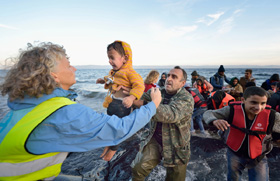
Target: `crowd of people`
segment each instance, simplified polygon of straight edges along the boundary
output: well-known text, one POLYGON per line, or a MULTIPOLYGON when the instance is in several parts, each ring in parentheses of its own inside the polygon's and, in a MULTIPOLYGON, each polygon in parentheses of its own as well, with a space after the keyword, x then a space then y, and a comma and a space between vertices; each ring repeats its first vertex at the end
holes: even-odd
POLYGON ((156 70, 151 70, 145 80, 132 68, 132 51, 130 45, 123 41, 115 41, 107 46, 107 53, 112 69, 102 78, 97 79, 95 83, 104 84, 104 88, 108 90, 103 105, 107 110, 107 114, 98 113, 91 109, 74 101, 77 94, 69 88, 76 83, 75 76, 76 68, 70 65, 65 49, 61 46, 50 43, 43 43, 37 46, 30 45, 26 50, 21 52, 18 61, 8 73, 4 82, 0 87, 2 95, 9 95, 8 106, 11 110, 0 122, 1 126, 0 139, 0 180, 59 180, 66 178, 60 174, 61 166, 69 152, 84 152, 104 147, 104 150, 100 157, 106 161, 110 161, 119 149, 118 145, 148 124, 149 131, 142 135, 139 151, 131 165, 132 175, 132 180, 144 180, 161 161, 166 169, 166 180, 185 180, 187 167, 190 157, 190 138, 197 132, 194 128, 194 120, 198 123, 201 134, 207 135, 203 125, 203 121, 216 127, 228 148, 227 152, 228 168, 228 180, 240 180, 241 173, 248 167, 249 180, 269 180, 267 159, 265 155, 271 150, 271 133, 280 133, 280 115, 279 111, 280 93, 279 74, 274 74, 259 87, 256 86, 251 69, 245 69, 245 76, 240 78, 234 77, 230 79, 225 75, 225 69, 223 65, 219 67, 217 73, 211 77, 209 82, 195 70, 191 74, 192 85, 187 84, 187 72, 179 66, 171 67, 170 71, 161 74, 156 70))

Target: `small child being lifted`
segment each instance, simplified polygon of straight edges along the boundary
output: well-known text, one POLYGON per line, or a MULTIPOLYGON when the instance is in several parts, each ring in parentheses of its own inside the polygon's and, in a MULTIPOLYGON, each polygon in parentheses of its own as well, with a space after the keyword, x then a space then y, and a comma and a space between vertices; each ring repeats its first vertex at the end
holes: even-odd
MULTIPOLYGON (((125 116, 130 114, 132 104, 135 99, 140 99, 145 89, 143 80, 141 76, 133 69, 132 64, 132 52, 129 44, 122 41, 116 41, 108 45, 107 50, 110 66, 111 64, 112 68, 109 72, 109 75, 105 76, 103 80, 102 78, 97 79, 96 83, 105 84, 104 88, 108 89, 108 93, 103 104, 104 107, 107 108, 107 115, 115 115, 121 118, 125 116), (127 87, 129 90, 129 96, 122 91, 127 89, 127 87)), ((110 161, 118 149, 118 145, 116 146, 106 147, 101 155, 105 161, 110 161)))

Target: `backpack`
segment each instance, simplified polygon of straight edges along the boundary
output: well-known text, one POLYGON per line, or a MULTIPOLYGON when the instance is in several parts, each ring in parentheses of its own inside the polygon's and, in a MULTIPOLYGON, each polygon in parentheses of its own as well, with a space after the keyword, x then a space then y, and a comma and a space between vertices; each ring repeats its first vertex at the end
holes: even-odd
POLYGON ((212 97, 208 97, 206 101, 207 105, 207 109, 210 110, 214 110, 213 102, 212 101, 212 97))
POLYGON ((213 82, 211 80, 213 77, 217 84, 219 83, 219 78, 216 74, 214 75, 212 77, 211 76, 209 81, 211 85, 212 84, 213 86, 213 82))
POLYGON ((204 105, 206 108, 206 102, 203 96, 202 96, 197 88, 193 88, 185 87, 186 90, 193 96, 195 104, 194 107, 197 108, 201 106, 203 107, 204 105))

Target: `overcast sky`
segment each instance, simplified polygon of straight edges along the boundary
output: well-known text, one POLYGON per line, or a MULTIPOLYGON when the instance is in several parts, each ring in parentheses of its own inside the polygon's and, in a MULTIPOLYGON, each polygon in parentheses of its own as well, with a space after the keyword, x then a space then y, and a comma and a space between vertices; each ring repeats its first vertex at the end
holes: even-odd
POLYGON ((106 52, 106 46, 116 40, 123 40, 130 44, 132 48, 134 65, 264 65, 279 65, 280 59, 280 1, 276 0, 176 0, 74 0, 0 0, 0 62, 11 56, 17 56, 19 48, 25 48, 27 43, 42 42, 48 41, 64 46, 70 58, 72 65, 108 65, 108 60, 106 52))

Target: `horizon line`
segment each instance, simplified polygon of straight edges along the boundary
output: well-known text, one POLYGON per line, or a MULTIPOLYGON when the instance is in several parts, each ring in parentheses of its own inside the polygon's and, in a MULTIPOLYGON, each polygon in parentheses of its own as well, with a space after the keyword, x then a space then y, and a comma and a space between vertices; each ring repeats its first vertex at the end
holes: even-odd
MULTIPOLYGON (((134 68, 143 69, 147 69, 147 68, 151 69, 155 68, 160 69, 170 69, 170 67, 179 66, 186 69, 195 68, 199 69, 200 68, 212 68, 214 69, 219 68, 219 67, 221 64, 218 65, 133 65, 134 68)), ((280 67, 280 65, 226 65, 222 64, 225 68, 245 68, 243 69, 262 68, 279 69, 280 67)), ((78 69, 111 69, 111 66, 109 65, 72 65, 78 69)), ((11 68, 13 66, 9 65, 5 66, 0 64, 0 70, 3 70, 11 68)))
MULTIPOLYGON (((133 65, 133 67, 138 68, 149 68, 153 67, 162 68, 168 68, 176 66, 179 66, 183 68, 219 68, 220 65, 133 65)), ((223 65, 224 67, 231 68, 245 68, 243 69, 252 68, 280 68, 280 65, 223 65)), ((111 66, 109 65, 72 65, 75 66, 77 68, 85 69, 88 68, 111 68, 111 66)))

